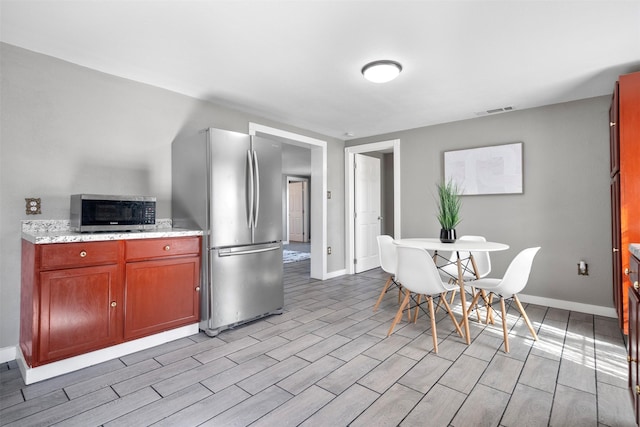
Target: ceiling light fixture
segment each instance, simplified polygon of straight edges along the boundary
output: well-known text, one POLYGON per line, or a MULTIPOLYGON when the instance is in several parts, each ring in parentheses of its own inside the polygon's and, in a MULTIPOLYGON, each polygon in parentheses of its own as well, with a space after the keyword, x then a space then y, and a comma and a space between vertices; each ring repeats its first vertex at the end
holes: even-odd
POLYGON ((361 71, 364 77, 368 80, 377 83, 384 83, 392 80, 396 78, 402 70, 401 64, 395 61, 387 60, 379 60, 366 64, 361 71))

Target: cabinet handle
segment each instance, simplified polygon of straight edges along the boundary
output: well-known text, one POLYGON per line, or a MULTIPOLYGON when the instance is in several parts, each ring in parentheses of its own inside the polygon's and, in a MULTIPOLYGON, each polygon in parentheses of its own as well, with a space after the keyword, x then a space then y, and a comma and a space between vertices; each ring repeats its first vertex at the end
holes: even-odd
POLYGON ((613 248, 613 253, 619 252, 619 249, 617 248, 613 248))
POLYGON ((610 120, 609 126, 612 127, 616 125, 616 122, 611 122, 610 120))
POLYGON ((84 250, 82 250, 79 255, 83 258, 87 256, 87 252, 84 250))
POLYGON ((200 287, 199 286, 195 288, 195 291, 199 292, 200 291, 200 287))
POLYGON ((163 248, 165 251, 169 251, 170 250, 170 246, 169 245, 165 245, 167 246, 163 246, 165 247, 163 248))
POLYGON ((636 394, 640 395, 640 385, 636 385, 635 390, 636 390, 636 394))
POLYGON ((626 274, 624 275, 629 275, 637 272, 635 271, 634 271, 629 268, 625 268, 624 273, 626 274))
POLYGON ((110 305, 112 306, 110 307, 115 307, 117 306, 117 302, 116 301, 112 301, 110 305))
POLYGON ((640 286, 638 281, 635 281, 633 284, 634 289, 639 290, 640 290, 640 286))

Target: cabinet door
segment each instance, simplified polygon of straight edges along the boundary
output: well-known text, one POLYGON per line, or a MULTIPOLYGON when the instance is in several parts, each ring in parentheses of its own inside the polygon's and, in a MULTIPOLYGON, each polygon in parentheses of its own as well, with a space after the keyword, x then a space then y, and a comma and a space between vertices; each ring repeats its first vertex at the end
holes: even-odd
POLYGON ((619 323, 620 328, 626 331, 626 296, 623 292, 622 263, 620 217, 620 176, 617 174, 612 178, 610 187, 611 205, 611 228, 612 250, 612 277, 614 306, 618 315, 619 323))
POLYGON ((119 270, 117 265, 100 266, 41 272, 40 337, 39 364, 53 361, 106 347, 115 344, 120 338, 118 324, 121 296, 119 296, 119 270))
POLYGON ((126 270, 125 299, 126 299, 124 332, 126 340, 140 337, 199 322, 200 258, 195 256, 179 258, 127 263, 126 270))
POLYGON ((609 112, 609 116, 610 122, 609 121, 610 135, 610 173, 612 177, 619 172, 619 144, 620 146, 619 134, 619 84, 616 82, 609 112))

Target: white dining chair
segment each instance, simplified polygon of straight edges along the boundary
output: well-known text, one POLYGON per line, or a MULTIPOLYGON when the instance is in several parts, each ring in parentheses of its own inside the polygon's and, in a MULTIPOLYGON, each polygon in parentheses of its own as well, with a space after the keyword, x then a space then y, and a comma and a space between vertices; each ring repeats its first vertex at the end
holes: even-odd
POLYGON ((414 324, 417 320, 418 312, 421 307, 420 296, 425 296, 428 304, 428 314, 431 320, 431 325, 434 351, 438 353, 436 324, 433 297, 439 297, 454 325, 458 334, 463 337, 462 330, 456 320, 446 299, 446 293, 456 286, 443 281, 431 256, 427 250, 415 247, 397 246, 397 280, 401 282, 404 289, 405 296, 395 316, 387 335, 388 336, 392 333, 396 325, 402 317, 403 312, 408 306, 413 293, 416 298, 415 314, 413 318, 414 324))
MULTIPOLYGON (((490 278, 479 279, 473 282, 474 287, 487 293, 485 300, 487 307, 487 324, 491 316, 493 295, 499 296, 500 300, 502 323, 505 348, 505 352, 509 353, 509 347, 507 325, 507 314, 505 305, 505 301, 513 300, 522 316, 534 340, 538 339, 537 335, 523 307, 518 298, 517 294, 523 290, 527 283, 532 268, 532 264, 535 256, 541 247, 533 247, 522 250, 512 261, 508 267, 502 279, 490 278)), ((479 291, 474 297, 470 306, 469 310, 476 304, 481 296, 479 291)))
POLYGON ((402 292, 402 286, 396 279, 396 268, 397 260, 396 247, 391 236, 387 235, 379 235, 377 237, 379 260, 381 269, 385 272, 389 274, 388 278, 373 309, 374 313, 377 310, 384 296, 389 290, 392 285, 397 286, 399 291, 398 296, 398 303, 400 303, 402 292))

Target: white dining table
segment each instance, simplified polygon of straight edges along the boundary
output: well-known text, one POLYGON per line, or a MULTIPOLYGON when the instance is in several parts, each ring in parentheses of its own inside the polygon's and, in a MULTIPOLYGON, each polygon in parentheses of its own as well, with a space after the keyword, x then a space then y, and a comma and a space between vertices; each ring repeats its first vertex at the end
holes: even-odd
MULTIPOLYGON (((442 243, 439 238, 406 238, 404 239, 398 239, 393 242, 397 245, 416 247, 428 250, 434 251, 434 257, 437 257, 439 251, 455 252, 457 255, 457 262, 458 276, 457 281, 460 287, 460 294, 463 316, 463 325, 466 344, 470 344, 470 334, 466 301, 465 286, 463 272, 467 268, 463 266, 460 252, 488 252, 501 251, 509 249, 508 245, 502 243, 464 240, 457 240, 452 243, 442 243)), ((472 253, 470 259, 474 273, 477 277, 477 269, 472 253)))

